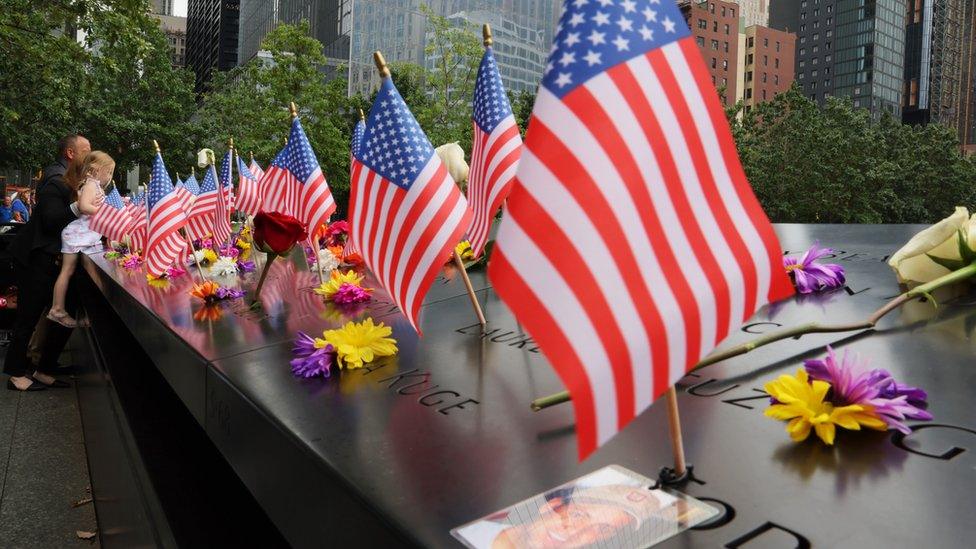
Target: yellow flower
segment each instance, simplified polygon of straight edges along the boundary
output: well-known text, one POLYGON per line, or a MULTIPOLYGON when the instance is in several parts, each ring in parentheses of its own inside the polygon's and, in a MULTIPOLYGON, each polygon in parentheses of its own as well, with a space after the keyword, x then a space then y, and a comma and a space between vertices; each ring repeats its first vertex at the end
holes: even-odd
POLYGON ((874 414, 869 405, 850 405, 836 408, 829 402, 823 402, 831 386, 826 381, 815 380, 811 383, 805 370, 801 367, 795 376, 783 375, 776 380, 765 384, 765 390, 779 403, 770 406, 765 412, 766 416, 780 420, 789 420, 786 430, 794 441, 799 442, 805 440, 813 429, 821 440, 828 445, 833 444, 837 426, 851 430, 860 430, 862 426, 882 431, 887 429, 886 424, 874 414))
POLYGON ((379 357, 395 355, 397 351, 396 341, 388 337, 392 332, 391 328, 381 323, 374 325, 372 318, 367 318, 362 323, 349 322, 343 328, 334 330, 326 330, 323 334, 325 341, 336 349, 338 366, 351 369, 359 368, 379 357))
POLYGON ((351 270, 341 273, 337 270, 332 270, 330 278, 327 282, 322 283, 319 287, 314 289, 315 293, 323 296, 329 300, 339 289, 345 283, 360 286, 363 276, 356 274, 356 272, 351 270))
POLYGON ((208 249, 203 250, 203 258, 208 264, 212 264, 217 261, 217 254, 213 250, 208 248, 208 249))
POLYGON ((251 247, 250 243, 246 241, 242 238, 238 238, 236 245, 240 249, 239 260, 246 260, 249 258, 251 251, 251 247))
POLYGON ((474 259, 474 254, 470 243, 468 240, 464 240, 457 244, 455 250, 462 260, 468 261, 474 259))
POLYGON ((146 275, 148 286, 159 289, 163 289, 168 288, 169 284, 169 279, 164 276, 159 277, 155 277, 150 274, 146 275))

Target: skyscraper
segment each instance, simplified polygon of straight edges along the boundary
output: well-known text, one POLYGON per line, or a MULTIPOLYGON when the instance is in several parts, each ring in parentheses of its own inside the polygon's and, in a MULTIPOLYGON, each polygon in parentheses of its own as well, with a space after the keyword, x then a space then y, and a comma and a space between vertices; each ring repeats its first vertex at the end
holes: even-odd
POLYGON ((172 16, 174 15, 174 0, 153 0, 151 4, 152 14, 172 16))
POLYGON ((426 4, 434 14, 446 17, 458 26, 470 26, 476 33, 483 23, 491 24, 495 38, 495 52, 504 85, 510 90, 534 90, 542 74, 555 31, 561 6, 561 0, 356 0, 352 7, 352 39, 349 71, 350 91, 368 94, 378 82, 371 52, 381 50, 388 62, 404 61, 428 66, 425 48, 428 39, 426 17, 421 10, 421 4, 426 4))
POLYGON ((723 93, 720 97, 723 104, 732 105, 740 94, 738 90, 739 30, 740 6, 735 3, 718 0, 681 0, 679 6, 686 22, 695 38, 711 76, 712 82, 723 93))
POLYGON ((855 107, 868 108, 875 117, 886 111, 897 117, 901 114, 902 88, 905 58, 905 5, 898 0, 772 0, 770 6, 770 28, 792 32, 797 35, 795 73, 797 82, 809 97, 821 104, 831 95, 851 98, 855 107))
POLYGON ((349 54, 349 25, 351 21, 353 0, 240 0, 240 22, 238 42, 238 64, 244 64, 257 56, 262 41, 267 34, 281 23, 297 24, 304 20, 309 22, 311 36, 323 43, 323 52, 327 59, 326 77, 331 77, 338 66, 348 62, 349 54))
POLYGON ((233 68, 237 63, 238 35, 240 0, 189 0, 187 15, 187 39, 185 56, 186 64, 196 75, 196 90, 199 94, 206 90, 215 70, 224 71, 233 68))

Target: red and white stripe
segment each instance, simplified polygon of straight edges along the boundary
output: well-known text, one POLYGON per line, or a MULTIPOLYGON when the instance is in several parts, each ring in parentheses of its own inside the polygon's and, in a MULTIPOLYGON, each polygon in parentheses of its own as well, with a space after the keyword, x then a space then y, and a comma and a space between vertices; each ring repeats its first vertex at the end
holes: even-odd
POLYGON ((145 251, 148 224, 148 220, 146 210, 144 205, 136 205, 130 204, 127 209, 133 221, 133 225, 130 229, 130 252, 145 251))
POLYGON ((172 192, 156 203, 149 216, 146 250, 144 257, 148 275, 159 276, 167 272, 168 268, 175 262, 182 259, 185 242, 182 236, 178 231, 186 222, 186 217, 176 193, 172 192))
POLYGON ((265 211, 283 213, 300 219, 302 210, 300 202, 302 195, 302 184, 287 170, 275 165, 271 165, 264 175, 260 183, 263 199, 262 209, 265 211))
POLYGON ((191 239, 196 240, 203 239, 214 233, 214 214, 218 197, 216 191, 203 192, 197 196, 187 217, 186 229, 191 239))
POLYGON ((264 175, 264 171, 256 161, 252 159, 248 167, 251 173, 255 178, 256 181, 260 182, 264 175))
POLYGON ((182 185, 175 186, 175 191, 180 201, 181 207, 185 213, 190 213, 195 197, 193 194, 182 185))
POLYGON ((131 230, 136 223, 126 208, 118 209, 112 206, 107 203, 103 203, 95 214, 90 218, 89 223, 90 229, 106 237, 111 241, 121 241, 131 230))
POLYGON ((581 459, 622 429, 764 303, 791 295, 793 289, 781 266, 779 243, 743 172, 726 119, 693 38, 688 37, 636 57, 595 76, 561 99, 540 86, 516 178, 498 234, 488 273, 494 287, 537 342, 570 391, 574 403, 581 459))
POLYGON ((419 334, 418 314, 422 301, 438 272, 470 223, 471 213, 466 201, 437 155, 433 154, 408 190, 399 187, 371 170, 357 159, 353 159, 350 205, 350 237, 369 268, 419 334))
POLYGON ((509 115, 497 125, 490 135, 483 131, 477 123, 473 122, 473 140, 467 192, 467 197, 473 213, 472 223, 468 230, 468 236, 475 257, 480 257, 487 242, 493 219, 507 196, 514 180, 522 145, 521 137, 514 116, 509 115))
POLYGON ((236 209, 250 215, 254 215, 261 210, 261 196, 259 184, 257 179, 252 179, 239 173, 239 182, 236 209))
POLYGON ((230 236, 232 232, 230 221, 230 202, 232 198, 232 192, 230 186, 220 186, 218 189, 218 198, 216 202, 213 214, 214 223, 213 226, 213 234, 215 243, 219 246, 224 244, 230 236))

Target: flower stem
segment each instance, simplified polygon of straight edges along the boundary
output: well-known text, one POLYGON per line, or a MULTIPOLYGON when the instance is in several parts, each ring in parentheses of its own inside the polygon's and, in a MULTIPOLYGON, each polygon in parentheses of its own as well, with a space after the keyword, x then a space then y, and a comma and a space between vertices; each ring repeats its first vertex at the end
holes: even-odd
POLYGON ((272 253, 266 253, 266 259, 258 284, 254 292, 251 306, 254 307, 258 302, 260 292, 264 284, 273 262, 277 255, 272 253))
MULTIPOLYGON (((711 354, 691 368, 690 372, 748 352, 776 341, 813 333, 831 333, 873 329, 881 318, 902 305, 918 297, 929 297, 932 291, 965 280, 976 275, 976 262, 973 263, 901 294, 874 312, 865 321, 842 324, 824 324, 813 322, 769 333, 752 340, 720 352, 711 354)), ((533 400, 530 406, 534 412, 569 401, 571 397, 567 390, 533 400)))

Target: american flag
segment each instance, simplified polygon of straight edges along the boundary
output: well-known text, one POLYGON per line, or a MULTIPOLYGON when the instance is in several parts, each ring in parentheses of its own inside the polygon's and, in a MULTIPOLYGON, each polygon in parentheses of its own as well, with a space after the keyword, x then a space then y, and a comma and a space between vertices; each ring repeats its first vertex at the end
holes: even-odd
POLYGON ((203 239, 214 233, 214 214, 216 206, 218 182, 214 167, 209 165, 198 195, 188 215, 188 221, 186 228, 191 239, 198 240, 203 239))
POLYGON ((782 268, 778 241, 744 174, 724 114, 699 51, 674 2, 604 1, 565 2, 551 57, 538 92, 524 148, 488 270, 492 285, 540 346, 573 397, 581 460, 627 425, 761 305, 790 295, 793 290, 782 268))
POLYGON ((360 119, 354 127, 351 140, 351 155, 354 156, 359 148, 366 130, 365 120, 360 119))
POLYGON ((126 208, 129 213, 134 223, 130 230, 130 247, 132 252, 140 251, 145 249, 148 221, 146 209, 144 205, 135 205, 130 203, 126 208))
POLYGON ((161 154, 157 152, 147 195, 147 203, 149 211, 148 234, 144 257, 148 275, 161 276, 180 257, 185 245, 179 230, 186 222, 186 215, 180 204, 180 200, 166 171, 161 154))
POLYGON ((195 177, 195 175, 191 173, 191 175, 183 182, 183 186, 195 196, 200 193, 200 187, 198 182, 195 177))
POLYGON ((186 187, 184 182, 177 177, 177 182, 174 186, 177 194, 180 199, 181 206, 185 212, 189 212, 193 202, 195 195, 186 187))
POLYGON ((121 241, 131 230, 135 222, 123 202, 117 188, 113 187, 111 191, 107 193, 104 201, 97 212, 90 218, 89 225, 92 230, 113 241, 121 241))
POLYGON ((263 209, 292 215, 304 223, 310 235, 315 233, 319 226, 326 222, 336 208, 336 204, 310 144, 297 116, 293 121, 287 144, 277 156, 266 173, 262 186, 265 191, 263 209))
POLYGON ((258 163, 254 160, 252 155, 251 161, 249 165, 249 170, 257 181, 260 182, 265 173, 258 163))
POLYGON ((228 150, 221 164, 220 181, 220 187, 214 209, 214 216, 213 235, 216 244, 224 244, 232 232, 230 221, 231 201, 232 199, 231 168, 233 160, 233 150, 228 150))
POLYGON ((258 186, 258 179, 245 164, 241 158, 237 155, 237 161, 239 180, 236 209, 250 215, 256 214, 260 211, 261 201, 260 190, 258 186))
POLYGON ((468 226, 472 215, 467 203, 389 77, 385 77, 372 107, 363 140, 353 159, 350 198, 350 235, 356 248, 362 251, 364 261, 417 331, 419 309, 425 295, 441 267, 468 226))
POLYGON ((499 74, 490 45, 485 52, 478 72, 473 103, 473 127, 471 161, 468 183, 467 196, 474 215, 467 234, 476 258, 482 254, 495 215, 507 196, 514 179, 522 146, 522 140, 499 74))

